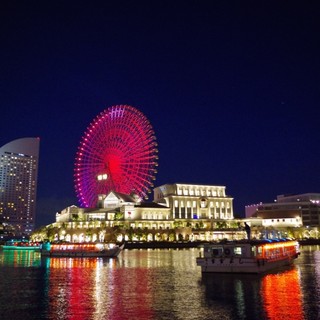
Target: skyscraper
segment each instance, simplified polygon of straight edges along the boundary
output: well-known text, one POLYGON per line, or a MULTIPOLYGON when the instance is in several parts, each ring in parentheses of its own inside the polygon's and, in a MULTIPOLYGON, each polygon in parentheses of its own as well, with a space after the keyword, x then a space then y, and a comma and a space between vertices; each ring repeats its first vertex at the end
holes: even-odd
POLYGON ((0 148, 0 222, 6 223, 12 225, 15 229, 15 234, 19 236, 28 235, 33 231, 35 225, 36 203, 38 165, 40 138, 21 138, 8 143, 0 148))

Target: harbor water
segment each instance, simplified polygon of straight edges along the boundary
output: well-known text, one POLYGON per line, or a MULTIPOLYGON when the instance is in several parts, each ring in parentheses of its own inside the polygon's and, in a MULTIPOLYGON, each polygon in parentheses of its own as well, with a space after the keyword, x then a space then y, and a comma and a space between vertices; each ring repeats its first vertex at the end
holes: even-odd
POLYGON ((111 259, 101 258, 41 258, 40 253, 33 251, 0 251, 0 320, 29 319, 64 319, 81 320, 98 319, 121 320, 129 319, 150 320, 154 319, 158 320, 253 319, 278 319, 285 320, 320 319, 320 246, 301 246, 301 254, 292 267, 282 269, 265 275, 217 274, 201 274, 200 267, 196 266, 196 258, 199 254, 199 249, 126 249, 116 258, 111 259))

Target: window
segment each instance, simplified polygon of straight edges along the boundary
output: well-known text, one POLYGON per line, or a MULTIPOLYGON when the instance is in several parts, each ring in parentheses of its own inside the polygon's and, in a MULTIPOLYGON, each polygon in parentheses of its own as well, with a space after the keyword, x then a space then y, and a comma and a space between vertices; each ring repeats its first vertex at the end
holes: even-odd
POLYGON ((207 203, 206 199, 201 199, 200 203, 200 207, 202 208, 206 208, 207 207, 207 203))
POLYGON ((242 254, 244 250, 241 250, 245 248, 240 247, 234 247, 234 254, 237 255, 242 255, 242 254))

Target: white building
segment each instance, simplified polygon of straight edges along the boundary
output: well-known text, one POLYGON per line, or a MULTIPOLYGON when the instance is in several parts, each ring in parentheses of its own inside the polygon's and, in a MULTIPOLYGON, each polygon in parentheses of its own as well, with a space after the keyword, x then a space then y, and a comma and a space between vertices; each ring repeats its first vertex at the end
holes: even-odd
POLYGON ((229 220, 234 218, 233 213, 233 199, 225 194, 226 187, 224 186, 201 185, 185 184, 176 183, 174 184, 167 184, 154 188, 154 202, 165 205, 171 209, 173 219, 204 219, 229 220))
POLYGON ((103 231, 114 227, 120 228, 124 239, 128 239, 130 232, 142 232, 146 235, 148 240, 162 240, 182 238, 186 240, 205 239, 211 240, 215 237, 227 237, 227 232, 220 232, 216 236, 212 228, 214 223, 222 220, 228 222, 233 220, 232 198, 226 195, 224 186, 216 186, 181 184, 167 184, 154 189, 154 202, 144 202, 135 194, 128 195, 112 191, 105 195, 99 195, 97 208, 80 208, 76 206, 71 206, 56 214, 56 222, 51 226, 56 229, 55 239, 63 239, 69 241, 84 241, 91 232, 90 240, 98 239, 102 240, 104 236, 103 231), (191 230, 199 230, 195 233, 191 230))
POLYGON ((263 219, 263 224, 268 226, 281 227, 282 225, 288 227, 295 226, 293 227, 308 226, 314 227, 320 225, 320 193, 304 193, 306 194, 286 195, 278 195, 274 203, 261 203, 257 205, 246 206, 246 217, 250 216, 263 219))
POLYGON ((98 208, 80 208, 76 206, 71 206, 66 208, 60 212, 56 213, 56 222, 89 221, 101 221, 105 222, 107 226, 113 226, 115 221, 120 219, 129 223, 132 227, 149 228, 156 228, 160 226, 167 228, 172 227, 172 220, 169 208, 152 202, 143 202, 136 194, 128 195, 112 191, 107 195, 98 195, 98 208))

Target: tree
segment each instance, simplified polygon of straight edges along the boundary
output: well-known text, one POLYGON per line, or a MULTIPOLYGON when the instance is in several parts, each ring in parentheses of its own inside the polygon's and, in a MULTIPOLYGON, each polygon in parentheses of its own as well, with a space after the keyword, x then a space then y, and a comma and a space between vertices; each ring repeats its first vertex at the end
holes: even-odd
POLYGON ((79 214, 75 213, 77 214, 72 214, 72 221, 79 221, 79 214))
POLYGON ((227 227, 227 222, 225 221, 217 221, 216 224, 217 228, 220 229, 226 229, 227 227))
POLYGON ((115 212, 114 219, 115 220, 123 220, 124 218, 124 214, 121 212, 115 212))

